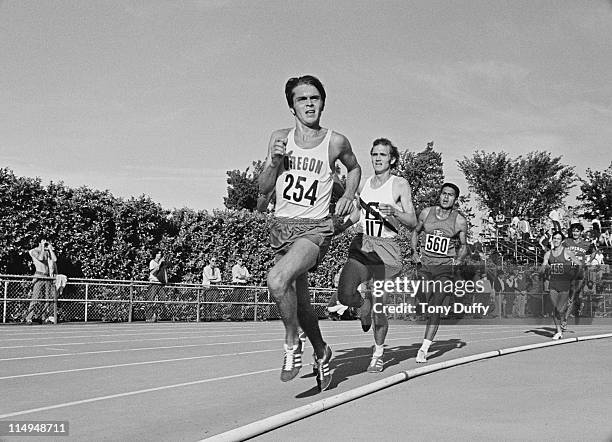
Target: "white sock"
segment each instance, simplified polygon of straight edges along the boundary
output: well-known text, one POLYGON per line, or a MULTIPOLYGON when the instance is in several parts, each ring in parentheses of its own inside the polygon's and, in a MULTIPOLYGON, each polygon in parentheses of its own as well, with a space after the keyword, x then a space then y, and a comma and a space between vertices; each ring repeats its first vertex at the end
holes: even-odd
POLYGON ((298 348, 298 344, 294 344, 291 348, 286 344, 284 344, 285 353, 286 352, 293 352, 298 348))
POLYGON ((384 349, 384 343, 383 345, 379 345, 375 344, 374 348, 375 347, 373 355, 375 357, 380 357, 383 355, 384 349))
POLYGON ((423 339, 423 342, 421 346, 421 350, 422 350, 426 353, 428 352, 429 348, 433 341, 427 339, 423 339))

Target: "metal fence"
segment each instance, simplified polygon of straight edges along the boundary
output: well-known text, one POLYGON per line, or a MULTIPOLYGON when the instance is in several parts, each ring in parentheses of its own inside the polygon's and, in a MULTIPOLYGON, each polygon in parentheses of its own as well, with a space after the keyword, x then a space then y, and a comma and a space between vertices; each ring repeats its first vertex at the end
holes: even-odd
MULTIPOLYGON (((57 289, 52 278, 40 278, 36 280, 29 276, 0 275, 0 285, 2 292, 2 323, 13 323, 26 322, 29 317, 43 319, 53 317, 59 322, 86 322, 93 321, 114 322, 151 321, 256 321, 280 319, 280 314, 266 287, 235 285, 216 285, 208 287, 191 284, 154 284, 142 281, 75 279, 69 280, 64 288, 57 289), (33 300, 34 292, 45 293, 39 299, 33 300), (47 291, 39 289, 42 284, 51 288, 47 291)), ((534 318, 550 316, 552 309, 549 297, 543 293, 498 293, 493 295, 486 293, 472 293, 462 297, 453 297, 451 301, 468 305, 479 304, 489 307, 487 313, 466 310, 465 316, 472 318, 530 317, 534 318)), ((612 281, 602 281, 596 293, 583 294, 580 315, 586 317, 612 317, 612 281)), ((418 310, 410 312, 408 305, 418 306, 425 299, 408 293, 391 293, 386 304, 395 307, 387 310, 388 316, 395 319, 423 319, 418 310)), ((310 288, 311 301, 319 318, 328 317, 326 306, 335 290, 327 288, 310 288)))
MULTIPOLYGON (((0 275, 0 286, 2 290, 2 323, 26 322, 30 318, 44 320, 49 317, 57 318, 58 322, 78 322, 101 321, 107 322, 158 321, 211 321, 230 320, 234 321, 279 319, 280 315, 277 307, 271 298, 266 287, 235 285, 216 285, 209 287, 192 284, 154 284, 142 281, 75 279, 68 280, 66 286, 58 289, 55 284, 55 279, 10 275, 0 275)), ((310 288, 310 294, 315 311, 321 318, 326 316, 326 306, 333 290, 323 288, 310 288)))

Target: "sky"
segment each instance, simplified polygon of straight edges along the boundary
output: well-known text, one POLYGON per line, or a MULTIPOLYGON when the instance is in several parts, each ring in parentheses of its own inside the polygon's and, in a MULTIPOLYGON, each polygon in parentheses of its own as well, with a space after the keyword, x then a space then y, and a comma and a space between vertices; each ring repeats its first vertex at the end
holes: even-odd
POLYGON ((583 176, 586 169, 604 170, 612 159, 612 2, 603 0, 507 1, 309 0, 60 1, 0 0, 0 167, 8 167, 18 175, 110 191, 120 197, 147 195, 167 209, 186 207, 210 210, 223 207, 228 169, 246 169, 255 160, 264 159, 271 131, 295 124, 284 97, 284 84, 289 77, 312 74, 320 78, 327 90, 327 101, 321 124, 347 136, 367 177, 372 173, 368 152, 374 138, 387 137, 403 150, 421 151, 430 140, 443 155, 446 178, 458 182, 465 190, 466 183, 455 162, 477 150, 504 151, 515 156, 534 150, 548 150, 583 176))

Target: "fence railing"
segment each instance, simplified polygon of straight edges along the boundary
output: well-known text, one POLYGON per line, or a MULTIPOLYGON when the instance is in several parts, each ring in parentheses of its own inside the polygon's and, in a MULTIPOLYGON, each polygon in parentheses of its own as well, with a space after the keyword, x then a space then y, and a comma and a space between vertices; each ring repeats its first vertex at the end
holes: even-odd
MULTIPOLYGON (((117 322, 129 322, 142 320, 155 321, 175 321, 264 320, 281 318, 278 309, 271 298, 266 287, 238 285, 214 285, 209 287, 193 284, 154 284, 144 281, 72 279, 62 288, 56 288, 54 279, 9 275, 0 275, 0 282, 2 289, 2 323, 25 322, 31 319, 57 318, 58 322, 85 322, 94 321, 117 322)), ((333 290, 324 288, 310 288, 310 295, 315 311, 321 318, 326 315, 325 308, 333 290)))
MULTIPOLYGON (((154 284, 144 281, 70 279, 64 288, 56 289, 54 279, 9 275, 0 275, 0 286, 2 290, 2 323, 18 323, 33 319, 57 318, 57 322, 80 322, 101 321, 105 322, 160 321, 254 321, 280 319, 280 314, 266 287, 237 285, 216 285, 208 287, 192 284, 154 284), (36 297, 35 292, 46 295, 36 297)), ((471 293, 461 297, 455 296, 450 300, 468 306, 478 304, 489 307, 487 313, 466 309, 466 314, 453 316, 476 318, 531 317, 551 316, 552 308, 548 295, 543 293, 531 293, 521 294, 517 293, 471 293)), ((583 293, 580 315, 586 317, 612 317, 612 281, 606 280, 599 283, 597 292, 583 293)), ((390 293, 387 305, 393 305, 393 309, 387 310, 388 316, 395 319, 420 319, 419 309, 407 309, 406 305, 415 305, 426 300, 411 293, 390 293)), ((323 319, 328 316, 326 307, 335 289, 323 288, 310 288, 311 301, 318 316, 323 319)))

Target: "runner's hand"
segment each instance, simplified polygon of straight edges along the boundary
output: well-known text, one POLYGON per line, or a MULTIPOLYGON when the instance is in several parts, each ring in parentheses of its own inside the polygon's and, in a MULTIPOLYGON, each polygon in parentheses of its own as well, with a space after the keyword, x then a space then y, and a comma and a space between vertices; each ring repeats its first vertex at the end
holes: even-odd
POLYGON ((378 207, 378 208, 380 212, 384 217, 391 216, 395 215, 397 211, 396 210, 394 206, 388 204, 382 203, 380 203, 378 207))
POLYGON ((354 210, 354 206, 352 200, 342 195, 338 200, 335 207, 335 214, 341 217, 350 214, 354 210))
POLYGON ((278 167, 281 163, 285 155, 291 155, 293 152, 286 154, 286 147, 288 139, 285 137, 279 137, 274 138, 274 141, 270 147, 269 151, 269 155, 273 167, 278 167))

